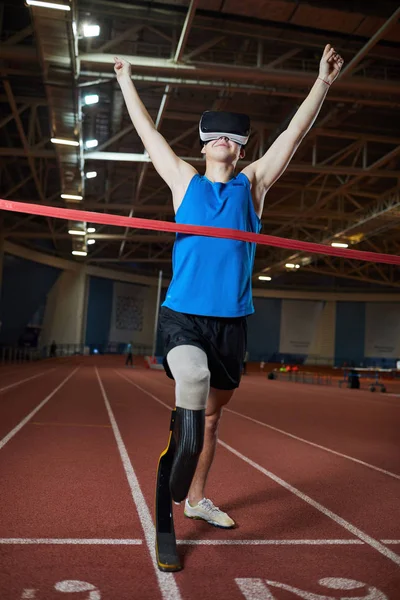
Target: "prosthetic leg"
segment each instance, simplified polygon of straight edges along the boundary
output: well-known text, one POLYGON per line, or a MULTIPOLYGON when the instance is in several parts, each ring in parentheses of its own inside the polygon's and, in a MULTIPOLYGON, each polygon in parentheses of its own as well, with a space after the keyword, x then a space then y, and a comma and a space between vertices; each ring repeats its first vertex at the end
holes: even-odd
POLYGON ((203 446, 205 414, 205 410, 193 410, 177 407, 172 413, 170 427, 169 444, 160 457, 158 467, 156 489, 156 556, 159 569, 163 571, 178 571, 182 569, 177 552, 173 518, 172 499, 176 502, 180 502, 186 498, 194 475, 199 457, 203 446))

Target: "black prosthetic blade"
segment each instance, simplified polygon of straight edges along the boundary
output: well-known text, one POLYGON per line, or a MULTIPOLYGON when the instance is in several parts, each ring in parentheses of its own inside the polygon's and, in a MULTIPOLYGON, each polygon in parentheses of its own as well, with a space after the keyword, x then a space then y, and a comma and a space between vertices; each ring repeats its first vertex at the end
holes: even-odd
POLYGON ((204 439, 205 414, 205 410, 192 410, 180 407, 176 407, 176 412, 173 436, 175 440, 176 444, 174 460, 170 477, 170 487, 172 498, 175 502, 182 502, 187 496, 196 470, 204 439))
POLYGON ((159 460, 157 475, 155 507, 156 513, 156 555, 158 567, 161 571, 174 572, 182 569, 177 550, 176 540, 174 526, 171 494, 169 485, 172 465, 175 452, 175 441, 172 434, 174 426, 176 411, 173 410, 171 417, 169 441, 167 447, 162 453, 159 460))

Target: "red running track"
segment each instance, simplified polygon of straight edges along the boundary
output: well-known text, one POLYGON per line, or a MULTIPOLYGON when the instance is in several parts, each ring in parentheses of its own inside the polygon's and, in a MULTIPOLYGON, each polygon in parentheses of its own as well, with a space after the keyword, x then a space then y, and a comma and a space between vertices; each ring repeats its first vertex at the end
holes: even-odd
POLYGON ((153 516, 155 465, 167 438, 173 385, 162 372, 124 368, 118 360, 99 357, 58 362, 52 361, 17 369, 0 378, 0 475, 2 483, 0 523, 0 600, 60 600, 68 593, 77 600, 190 600, 221 599, 244 600, 328 600, 333 599, 400 600, 400 399, 361 391, 277 382, 255 375, 248 375, 223 416, 220 429, 220 442, 208 487, 208 495, 236 519, 239 527, 230 531, 215 529, 203 522, 184 519, 181 506, 175 508, 175 525, 185 569, 176 575, 160 573, 155 566, 153 516))

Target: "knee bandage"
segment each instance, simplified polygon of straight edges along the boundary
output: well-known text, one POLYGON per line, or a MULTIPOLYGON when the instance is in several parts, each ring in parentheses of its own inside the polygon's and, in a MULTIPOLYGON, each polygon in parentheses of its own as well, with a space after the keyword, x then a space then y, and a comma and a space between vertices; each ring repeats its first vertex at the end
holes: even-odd
POLYGON ((205 409, 210 387, 210 373, 208 367, 207 357, 204 351, 195 346, 187 345, 182 345, 173 348, 167 355, 168 365, 174 378, 176 385, 176 406, 192 410, 201 410, 205 409))

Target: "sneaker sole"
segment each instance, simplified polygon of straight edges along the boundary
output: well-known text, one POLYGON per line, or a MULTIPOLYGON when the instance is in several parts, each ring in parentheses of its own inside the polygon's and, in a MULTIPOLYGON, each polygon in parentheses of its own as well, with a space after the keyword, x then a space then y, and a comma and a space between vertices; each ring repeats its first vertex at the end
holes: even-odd
POLYGON ((232 529, 236 527, 236 522, 232 525, 227 526, 221 525, 218 523, 214 521, 209 520, 202 517, 195 516, 191 516, 187 514, 184 511, 184 516, 187 518, 194 520, 202 520, 211 525, 217 528, 226 529, 232 529))

